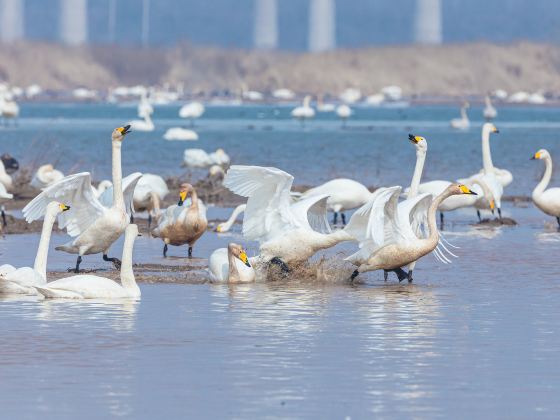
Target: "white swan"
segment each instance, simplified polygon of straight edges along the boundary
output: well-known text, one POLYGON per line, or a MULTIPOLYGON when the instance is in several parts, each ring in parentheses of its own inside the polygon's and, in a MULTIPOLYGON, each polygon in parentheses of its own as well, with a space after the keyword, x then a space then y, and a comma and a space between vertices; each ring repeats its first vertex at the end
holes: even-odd
POLYGON ((199 138, 198 134, 192 130, 180 127, 174 127, 168 129, 165 133, 163 137, 165 140, 172 141, 197 141, 199 138))
POLYGON ((152 217, 158 218, 160 215, 161 203, 169 193, 169 190, 165 181, 161 176, 150 174, 143 174, 141 178, 138 181, 134 190, 133 199, 134 211, 148 211, 148 229, 150 229, 152 217))
POLYGON ((127 124, 131 126, 133 130, 137 131, 148 132, 154 131, 155 127, 150 115, 146 114, 140 118, 144 118, 140 120, 133 120, 128 122, 127 124))
POLYGON ((324 95, 320 94, 317 99, 317 111, 320 112, 331 112, 335 111, 336 107, 333 103, 325 103, 323 100, 323 96, 324 95))
POLYGON ((1 233, 3 227, 7 226, 6 216, 4 203, 5 203, 13 199, 13 194, 9 193, 8 193, 6 189, 2 183, 0 183, 0 215, 2 220, 0 226, 0 231, 1 233))
POLYGON ((227 248, 221 248, 214 251, 209 258, 209 271, 212 282, 243 283, 253 282, 256 278, 256 274, 248 259, 247 255, 243 248, 238 244, 230 243, 227 248))
POLYGON ((95 197, 98 198, 108 189, 112 187, 112 182, 108 180, 103 180, 98 184, 97 188, 96 188, 92 186, 92 193, 93 191, 95 197))
POLYGON ((470 122, 467 113, 466 109, 470 107, 468 103, 464 103, 460 110, 461 118, 456 119, 452 119, 450 122, 451 127, 457 129, 461 130, 465 130, 469 129, 470 125, 470 122))
POLYGON ((343 241, 356 240, 345 230, 350 227, 356 229, 357 220, 352 217, 347 228, 332 233, 326 217, 327 195, 320 195, 293 202, 290 192, 294 177, 276 168, 233 165, 228 171, 223 185, 238 195, 248 198, 243 221, 243 234, 246 239, 259 241, 260 250, 259 260, 278 264, 285 271, 289 271, 288 263, 305 261, 320 250, 329 248, 343 241))
POLYGON ((490 96, 487 94, 485 97, 485 106, 483 110, 483 116, 487 121, 491 121, 497 117, 497 112, 496 108, 492 104, 490 96))
POLYGON ((346 123, 353 113, 352 109, 347 105, 345 104, 340 104, 336 109, 336 113, 338 117, 342 120, 342 126, 346 128, 346 123))
POLYGON ((0 95, 0 117, 2 118, 4 125, 8 125, 8 120, 13 120, 15 124, 17 124, 17 120, 20 111, 19 106, 16 102, 11 95, 0 95))
POLYGON ((192 102, 182 106, 179 111, 179 115, 181 118, 190 119, 191 127, 194 126, 194 120, 199 118, 205 113, 205 108, 203 104, 196 101, 192 102))
MULTIPOLYGON (((468 187, 478 195, 453 195, 444 200, 437 209, 440 211, 440 225, 444 226, 444 213, 459 209, 473 206, 477 209, 477 213, 480 221, 481 217, 479 211, 481 209, 488 209, 494 212, 495 204, 491 190, 481 178, 472 180, 468 187)), ((437 196, 447 189, 453 182, 441 180, 436 180, 420 184, 418 190, 420 194, 430 194, 434 197, 437 196)))
POLYGON ((54 183, 59 181, 64 178, 64 174, 60 171, 55 169, 52 164, 47 164, 39 167, 34 176, 30 184, 32 186, 37 189, 42 189, 54 183))
POLYGON ((305 126, 305 121, 314 117, 315 115, 315 110, 310 106, 311 96, 308 95, 304 97, 302 105, 295 108, 291 112, 292 117, 300 120, 301 124, 305 126))
POLYGON ((131 224, 126 227, 125 234, 122 257, 122 265, 120 271, 120 284, 110 279, 93 275, 77 275, 57 280, 50 282, 45 285, 38 285, 34 288, 46 298, 87 299, 140 298, 141 292, 136 282, 132 266, 133 248, 135 239, 138 235, 138 229, 136 225, 131 224))
POLYGON ((206 208, 203 202, 199 200, 195 189, 189 184, 181 184, 179 204, 168 207, 161 217, 157 227, 152 231, 153 236, 161 238, 164 243, 163 256, 167 258, 168 245, 180 246, 188 243, 188 258, 192 257, 193 246, 196 242, 204 233, 207 227, 206 208), (183 205, 189 195, 191 200, 190 206, 183 205))
POLYGON ((231 227, 239 215, 245 211, 246 205, 247 204, 241 204, 236 207, 233 211, 229 218, 226 222, 218 224, 215 230, 219 233, 223 233, 228 232, 231 228, 231 227))
POLYGON ((142 92, 140 101, 137 108, 138 115, 141 119, 148 115, 152 115, 154 113, 154 109, 145 91, 143 92, 142 92))
POLYGON ((369 224, 366 236, 360 243, 361 249, 355 254, 345 259, 358 266, 351 276, 352 280, 361 273, 383 269, 386 275, 390 270, 396 272, 400 282, 408 276, 401 267, 411 264, 436 249, 439 242, 439 235, 436 224, 436 211, 441 202, 451 195, 458 194, 476 194, 467 187, 459 184, 452 184, 441 194, 432 200, 429 195, 417 197, 418 205, 424 205, 431 201, 427 212, 428 236, 424 238, 419 238, 413 229, 403 229, 404 226, 410 226, 408 221, 400 221, 401 213, 398 209, 398 190, 392 194, 391 198, 384 207, 384 216, 369 224), (385 233, 382 244, 375 243, 379 230, 385 233))
POLYGON ((12 177, 7 173, 3 162, 0 159, 0 181, 8 191, 12 190, 14 186, 12 177))
POLYGON ((112 136, 112 199, 106 198, 110 189, 97 199, 92 190, 90 174, 86 172, 68 176, 62 180, 48 187, 28 204, 23 210, 23 214, 29 223, 39 218, 44 214, 49 202, 56 200, 68 203, 73 209, 59 216, 59 224, 61 228, 66 228, 69 235, 76 238, 63 245, 55 249, 78 255, 75 271, 78 272, 83 255, 102 253, 104 261, 110 261, 118 266, 121 262, 116 258, 108 258, 107 253, 112 244, 120 237, 129 223, 130 217, 127 211, 131 211, 132 205, 132 197, 137 180, 141 177, 141 173, 132 174, 127 180, 128 185, 125 202, 122 185, 121 150, 123 140, 130 130, 130 125, 113 130, 112 136), (111 202, 110 207, 103 204, 111 202))
POLYGON ((560 188, 552 188, 546 189, 551 179, 552 173, 552 158, 548 151, 544 149, 540 149, 531 159, 545 160, 545 171, 543 177, 532 192, 532 197, 533 201, 538 208, 546 214, 555 217, 560 229, 560 188))
POLYGON ((324 195, 328 195, 327 204, 327 208, 334 213, 333 220, 333 224, 337 224, 338 213, 340 214, 343 224, 347 224, 344 212, 362 206, 372 198, 372 193, 362 184, 351 179, 339 178, 327 182, 304 192, 300 198, 305 199, 315 196, 324 195))
MULTIPOLYGON (((482 129, 482 152, 483 162, 487 161, 489 166, 494 174, 497 178, 500 183, 504 188, 508 186, 513 180, 513 176, 511 172, 507 170, 494 167, 492 160, 491 154, 490 143, 490 133, 500 133, 493 123, 484 123, 482 129)), ((484 169, 480 169, 479 175, 483 173, 484 169)))
POLYGON ((230 158, 227 154, 223 149, 218 149, 214 152, 208 153, 202 149, 197 149, 191 148, 189 149, 185 149, 183 157, 184 165, 188 167, 198 168, 202 168, 207 167, 213 165, 228 165, 230 162, 230 158))
POLYGON ((48 204, 44 219, 42 231, 36 256, 33 268, 29 267, 24 267, 13 270, 6 266, 2 271, 6 274, 0 275, 0 293, 36 294, 33 286, 46 284, 46 271, 47 259, 52 229, 55 221, 58 214, 69 210, 68 206, 53 201, 48 204))

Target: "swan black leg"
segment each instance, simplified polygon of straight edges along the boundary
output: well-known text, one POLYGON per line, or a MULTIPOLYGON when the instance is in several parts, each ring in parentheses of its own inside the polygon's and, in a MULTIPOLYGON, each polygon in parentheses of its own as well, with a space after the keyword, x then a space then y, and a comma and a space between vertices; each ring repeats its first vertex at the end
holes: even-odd
MULTIPOLYGON (((408 274, 401 268, 396 268, 398 269, 390 270, 388 271, 393 271, 397 276, 400 283, 403 280, 408 278, 409 274, 408 274)), ((409 278, 409 283, 411 281, 409 278)))
POLYGON ((345 227, 346 224, 346 218, 344 213, 342 212, 341 211, 341 216, 342 222, 345 227))
POLYGON ((333 214, 333 225, 336 225, 337 223, 338 217, 338 213, 335 211, 333 214))
POLYGON ((106 255, 108 254, 103 254, 103 260, 105 261, 112 262, 116 269, 120 269, 121 265, 121 261, 117 258, 110 258, 106 255))
POLYGON ((168 245, 166 244, 164 244, 163 253, 164 258, 166 258, 167 257, 168 245))
POLYGON ((408 282, 411 283, 413 282, 413 279, 412 274, 413 270, 409 270, 408 274, 407 275, 408 282))
POLYGON ((556 219, 560 230, 560 217, 556 217, 556 219))
POLYGON ((1 213, 2 223, 3 227, 6 227, 7 225, 5 210, 2 207, 1 213))
POLYGON ((150 230, 152 219, 151 213, 149 213, 148 216, 148 230, 150 230))
POLYGON ((190 246, 188 248, 188 258, 192 258, 192 254, 193 248, 194 247, 190 246))
POLYGON ((443 230, 444 224, 444 216, 443 212, 440 212, 440 229, 443 230))
POLYGON ((497 208, 498 213, 500 221, 502 218, 501 208, 497 208))
POLYGON ((477 209, 477 214, 479 221, 479 223, 482 222, 480 211, 477 209))
POLYGON ((282 273, 286 274, 290 273, 290 270, 287 264, 278 257, 275 257, 270 260, 270 263, 277 265, 281 268, 282 273))
POLYGON ((384 281, 387 282, 388 278, 389 271, 388 270, 384 270, 384 281))
POLYGON ((350 283, 352 284, 355 278, 359 275, 359 271, 357 270, 358 269, 354 270, 350 278, 350 283))
POLYGON ((131 224, 134 223, 134 217, 131 213, 130 218, 130 222, 131 224))
POLYGON ((74 269, 69 268, 68 271, 70 272, 72 271, 77 274, 79 273, 79 268, 82 261, 82 256, 79 255, 77 258, 76 265, 74 269))

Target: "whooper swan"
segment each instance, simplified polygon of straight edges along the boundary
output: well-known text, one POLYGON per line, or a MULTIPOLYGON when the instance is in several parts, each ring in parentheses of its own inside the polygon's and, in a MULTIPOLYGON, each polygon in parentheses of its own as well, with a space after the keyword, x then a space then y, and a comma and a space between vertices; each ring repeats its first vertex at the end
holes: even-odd
POLYGON ((545 160, 545 171, 543 177, 533 191, 532 196, 533 201, 538 208, 546 214, 555 217, 560 228, 560 188, 552 188, 546 189, 551 179, 552 173, 552 160, 551 156, 547 150, 541 148, 531 159, 545 160))
POLYGON ((256 276, 255 272, 249 261, 246 253, 242 246, 234 243, 230 243, 227 248, 221 248, 214 251, 209 258, 209 271, 212 282, 243 283, 253 282, 256 276))

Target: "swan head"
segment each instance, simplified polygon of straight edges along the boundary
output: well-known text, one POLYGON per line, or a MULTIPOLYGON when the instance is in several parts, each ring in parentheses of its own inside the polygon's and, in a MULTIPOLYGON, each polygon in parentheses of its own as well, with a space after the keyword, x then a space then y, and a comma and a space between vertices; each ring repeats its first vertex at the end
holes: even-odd
POLYGON ((228 252, 229 252, 234 256, 244 263, 247 267, 251 267, 246 253, 242 246, 234 243, 230 243, 228 246, 228 252))
POLYGON ((462 108, 466 109, 470 108, 470 105, 468 101, 465 101, 463 104, 462 108))
POLYGON ((112 134, 112 140, 115 141, 122 141, 127 134, 130 133, 130 128, 131 128, 130 124, 125 126, 119 127, 114 130, 112 134))
POLYGON ((531 160, 540 160, 548 158, 550 158, 550 156, 549 152, 545 149, 541 149, 535 153, 531 158, 531 160))
POLYGON ((427 142, 425 138, 421 136, 417 136, 410 133, 408 137, 410 142, 414 144, 417 149, 418 150, 423 151, 427 151, 427 142))
POLYGON ((460 195, 464 194, 471 195, 478 195, 478 194, 467 187, 466 185, 462 184, 453 184, 449 186, 450 191, 451 189, 452 195, 460 195))
POLYGON ((499 132, 499 131, 496 126, 492 123, 491 123, 488 122, 483 124, 483 129, 482 127, 483 132, 488 133, 494 133, 498 134, 499 132))
POLYGON ((48 204, 47 209, 47 213, 53 214, 55 215, 60 214, 69 210, 70 210, 71 207, 66 205, 66 204, 55 201, 53 201, 48 204))
POLYGON ((178 206, 182 206, 186 200, 189 193, 193 191, 194 189, 191 184, 186 183, 182 183, 180 189, 178 206))

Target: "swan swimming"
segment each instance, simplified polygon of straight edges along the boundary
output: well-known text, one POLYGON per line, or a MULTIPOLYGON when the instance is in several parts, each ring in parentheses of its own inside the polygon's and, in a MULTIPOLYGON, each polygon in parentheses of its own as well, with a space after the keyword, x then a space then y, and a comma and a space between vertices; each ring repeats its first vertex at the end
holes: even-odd
POLYGON ((180 127, 174 127, 168 129, 164 134, 163 138, 168 141, 197 141, 199 138, 198 134, 192 130, 180 127))
POLYGON ((314 117, 315 115, 315 111, 310 105, 311 97, 312 96, 308 95, 304 97, 302 105, 295 108, 291 111, 291 116, 299 120, 304 127, 305 121, 314 117))
POLYGON ((394 191, 384 207, 384 217, 372 220, 364 237, 360 243, 361 250, 345 259, 359 267, 352 273, 351 281, 361 273, 383 269, 386 277, 388 272, 392 271, 396 272, 400 281, 408 277, 401 267, 411 264, 436 249, 440 240, 436 222, 436 211, 441 202, 452 195, 465 194, 477 195, 467 187, 460 184, 452 184, 441 194, 432 200, 430 195, 418 196, 417 205, 422 206, 429 204, 427 212, 427 222, 429 234, 426 238, 419 238, 412 228, 403 230, 404 225, 410 227, 410 223, 404 223, 399 220, 401 215, 398 209, 398 197, 400 193, 400 186, 394 191), (376 242, 379 231, 385 232, 382 244, 376 242))
POLYGON ((181 184, 179 204, 168 207, 161 217, 157 227, 152 231, 153 236, 162 239, 164 243, 163 256, 167 258, 168 245, 180 246, 188 243, 188 258, 192 257, 193 246, 196 242, 204 233, 207 227, 206 208, 203 202, 199 200, 195 189, 189 184, 181 184), (191 202, 190 206, 183 205, 190 194, 191 202))
POLYGON ((485 121, 490 121, 497 118, 497 111, 495 107, 494 107, 492 103, 489 95, 487 94, 485 97, 485 106, 483 110, 483 117, 487 120, 485 121))
POLYGON ((120 270, 120 284, 111 279, 89 274, 77 275, 53 281, 43 285, 38 285, 34 286, 37 291, 46 298, 85 299, 100 299, 132 298, 139 299, 141 296, 141 291, 136 282, 132 266, 133 248, 135 240, 138 235, 138 227, 134 224, 129 224, 125 230, 125 237, 122 256, 122 264, 120 270))
POLYGON ((149 132, 154 131, 155 127, 155 126, 151 118, 150 114, 146 114, 140 117, 144 119, 130 121, 127 123, 130 127, 136 131, 149 132))
POLYGON ((114 130, 112 134, 112 180, 113 184, 112 197, 107 197, 109 189, 97 199, 94 195, 91 184, 91 175, 87 172, 71 175, 48 187, 23 208, 23 212, 28 224, 44 215, 49 202, 56 200, 62 201, 69 204, 73 209, 59 216, 59 224, 62 229, 66 228, 69 235, 75 238, 69 242, 55 249, 78 255, 75 270, 78 274, 83 255, 88 255, 102 253, 104 261, 111 261, 119 268, 121 262, 116 258, 109 258, 107 254, 110 247, 121 235, 129 224, 130 216, 127 211, 131 211, 133 194, 136 183, 142 174, 136 173, 129 176, 127 181, 126 202, 122 187, 123 183, 121 163, 121 154, 122 142, 130 129, 129 125, 114 130))
POLYGON ((33 286, 46 284, 46 274, 47 260, 50 241, 53 226, 56 220, 57 215, 67 211, 71 208, 52 200, 48 205, 45 215, 38 248, 33 268, 29 267, 24 267, 15 269, 11 266, 4 265, 0 273, 0 293, 36 294, 36 292, 33 286))
POLYGON ((193 102, 183 105, 180 109, 178 114, 182 118, 189 119, 192 128, 194 125, 194 120, 199 118, 205 113, 205 108, 203 104, 194 100, 193 102))
POLYGON ((256 275, 254 268, 251 266, 246 253, 242 246, 234 243, 230 243, 227 248, 221 248, 214 251, 209 258, 208 269, 212 282, 242 283, 246 283, 255 281, 256 275))
POLYGON ((347 120, 352 116, 353 112, 351 108, 348 105, 344 104, 340 104, 336 109, 336 113, 338 117, 342 120, 342 127, 345 128, 346 126, 347 120))
POLYGON ((470 125, 470 121, 468 117, 467 112, 466 110, 469 108, 469 104, 466 101, 461 108, 460 112, 461 116, 461 118, 456 119, 452 119, 450 122, 451 127, 460 130, 465 130, 469 129, 470 125))
POLYGON ((546 189, 550 182, 552 174, 552 159, 550 153, 545 149, 541 149, 530 159, 544 160, 545 164, 545 171, 541 180, 534 189, 532 193, 532 198, 535 205, 546 214, 556 218, 560 230, 560 187, 546 189))

